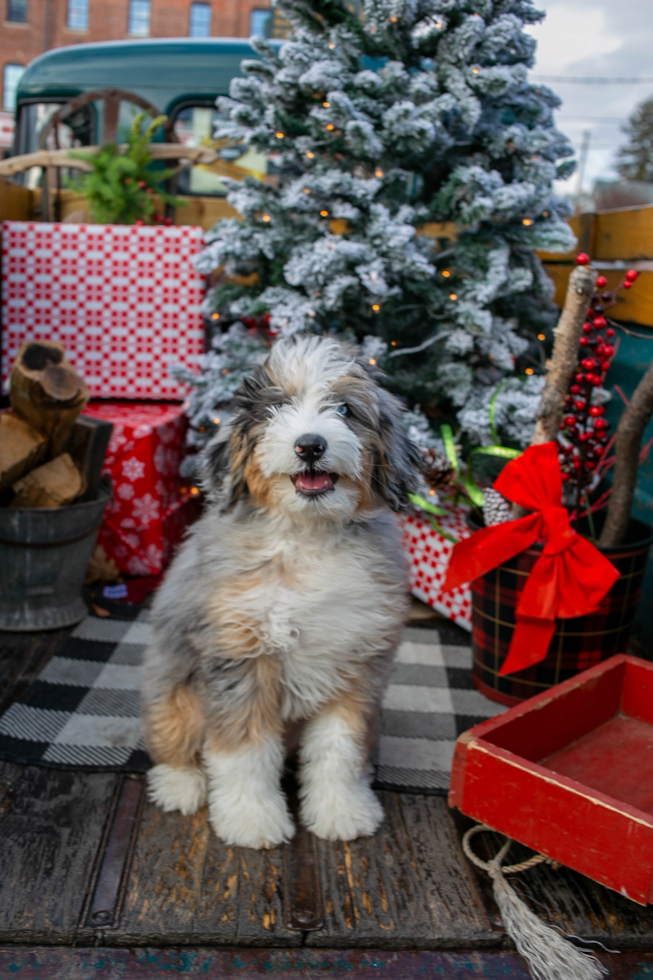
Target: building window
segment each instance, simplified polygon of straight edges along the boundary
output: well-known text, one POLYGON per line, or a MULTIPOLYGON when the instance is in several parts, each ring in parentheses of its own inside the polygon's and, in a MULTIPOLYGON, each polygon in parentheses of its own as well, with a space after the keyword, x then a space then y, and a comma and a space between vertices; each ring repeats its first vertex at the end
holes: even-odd
POLYGON ((76 30, 84 31, 88 30, 89 12, 89 0, 68 0, 67 15, 67 27, 76 30))
POLYGON ((19 23, 27 23, 28 19, 28 8, 27 6, 28 0, 7 0, 7 21, 19 23))
POLYGON ((264 37, 266 32, 266 28, 272 12, 268 9, 252 9, 250 15, 250 36, 259 36, 264 37))
POLYGON ((150 0, 130 0, 129 11, 129 19, 128 34, 135 36, 149 36, 150 32, 150 0))
POLYGON ((191 4, 189 32, 189 37, 211 37, 211 17, 212 9, 209 3, 196 2, 191 4))
POLYGON ((7 64, 4 66, 3 79, 3 107, 4 111, 13 112, 15 111, 17 89, 21 76, 25 70, 24 66, 15 64, 7 64))

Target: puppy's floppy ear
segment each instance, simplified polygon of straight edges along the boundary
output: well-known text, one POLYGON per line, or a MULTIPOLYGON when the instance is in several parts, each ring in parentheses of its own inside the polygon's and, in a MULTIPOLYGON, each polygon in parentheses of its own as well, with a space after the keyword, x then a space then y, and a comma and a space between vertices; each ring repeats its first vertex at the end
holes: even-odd
POLYGON ((383 388, 378 388, 379 417, 377 450, 374 468, 374 491, 383 496, 392 510, 396 512, 404 510, 409 505, 408 494, 415 491, 419 483, 419 475, 423 468, 423 458, 419 449, 409 438, 402 424, 403 406, 399 400, 383 388))
POLYGON ((223 513, 231 510, 248 490, 245 474, 247 462, 256 446, 260 433, 273 408, 282 404, 286 399, 282 391, 273 384, 271 377, 263 365, 255 368, 250 376, 245 378, 232 399, 233 415, 222 431, 210 442, 204 453, 203 465, 204 477, 203 484, 208 493, 221 501, 223 513))
POLYGON ((219 499, 222 505, 221 510, 225 512, 233 508, 247 488, 243 473, 244 469, 244 464, 234 468, 233 452, 234 428, 232 421, 223 427, 225 428, 208 444, 203 454, 202 463, 202 486, 211 499, 219 499))

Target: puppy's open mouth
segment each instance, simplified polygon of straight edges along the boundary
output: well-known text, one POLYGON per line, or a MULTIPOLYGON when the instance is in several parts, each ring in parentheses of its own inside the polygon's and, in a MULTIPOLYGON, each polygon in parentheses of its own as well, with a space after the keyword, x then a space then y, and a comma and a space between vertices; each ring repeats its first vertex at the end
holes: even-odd
POLYGON ((309 470, 298 474, 292 475, 291 478, 297 492, 305 496, 312 497, 320 496, 326 493, 333 491, 339 475, 335 473, 329 473, 312 470, 309 470))

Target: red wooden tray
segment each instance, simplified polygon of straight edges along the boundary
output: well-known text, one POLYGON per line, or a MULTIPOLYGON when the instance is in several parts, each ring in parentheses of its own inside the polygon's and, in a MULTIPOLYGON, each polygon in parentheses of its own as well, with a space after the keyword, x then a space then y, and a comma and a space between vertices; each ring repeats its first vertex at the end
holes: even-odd
POLYGON ((641 904, 653 901, 653 664, 622 653, 461 734, 456 745, 448 803, 471 817, 641 904))

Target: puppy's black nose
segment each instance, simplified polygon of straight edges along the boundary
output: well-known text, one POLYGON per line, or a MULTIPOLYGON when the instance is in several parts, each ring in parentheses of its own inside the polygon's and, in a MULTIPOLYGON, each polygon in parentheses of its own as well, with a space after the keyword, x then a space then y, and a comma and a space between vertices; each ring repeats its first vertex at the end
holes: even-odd
POLYGON ((325 453, 327 446, 326 440, 321 436, 311 433, 306 433, 298 438, 295 443, 295 451, 302 461, 313 467, 325 453))

